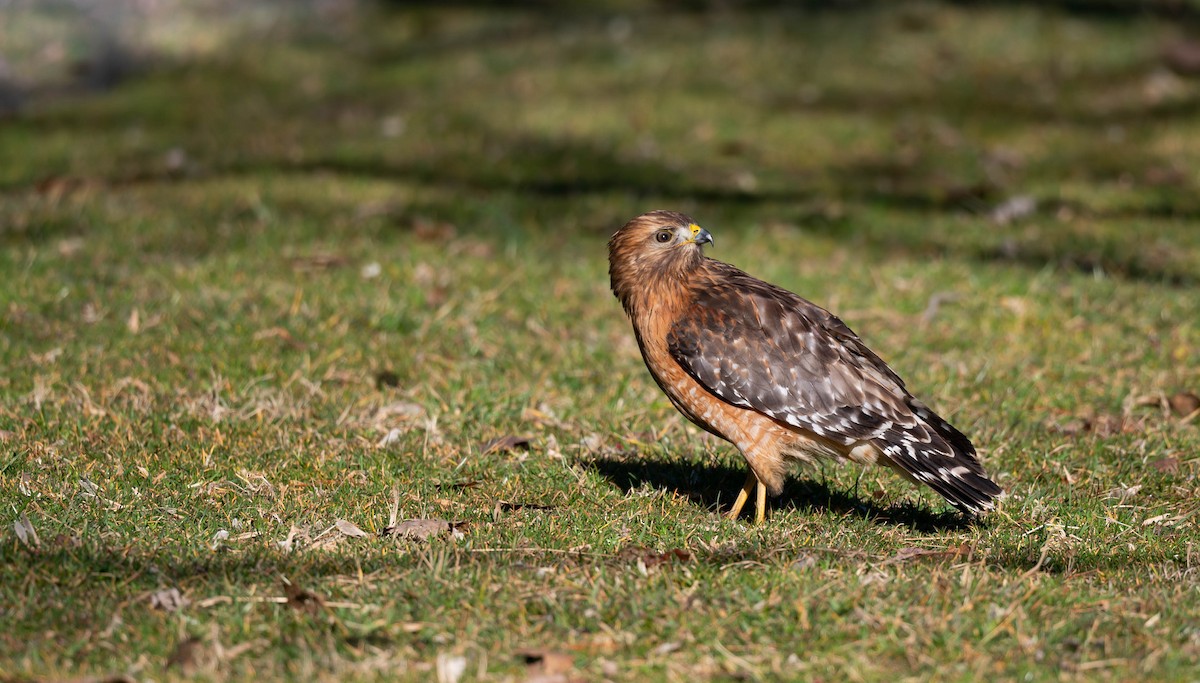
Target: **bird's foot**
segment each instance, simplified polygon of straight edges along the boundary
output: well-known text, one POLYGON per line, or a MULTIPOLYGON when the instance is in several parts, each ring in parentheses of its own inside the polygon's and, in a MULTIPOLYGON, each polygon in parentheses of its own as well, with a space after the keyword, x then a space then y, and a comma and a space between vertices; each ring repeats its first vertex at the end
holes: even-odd
POLYGON ((756 509, 754 524, 761 524, 765 519, 766 495, 766 488, 751 469, 744 484, 726 517, 731 520, 737 520, 745 504, 749 499, 751 491, 755 492, 756 509))

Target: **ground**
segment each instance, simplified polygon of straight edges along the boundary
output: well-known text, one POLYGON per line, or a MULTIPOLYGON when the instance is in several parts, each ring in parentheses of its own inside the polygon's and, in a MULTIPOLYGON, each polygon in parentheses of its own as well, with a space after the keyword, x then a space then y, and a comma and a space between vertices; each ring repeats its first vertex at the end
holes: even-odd
POLYGON ((802 11, 593 4, 575 13, 317 3, 286 13, 175 12, 173 2, 130 5, 165 16, 106 30, 19 1, 6 6, 0 150, 0 680, 213 678, 558 680, 1000 680, 1188 679, 1200 652, 1197 528, 1200 424, 1189 396, 1200 393, 1200 80, 1166 56, 1186 47, 1193 14, 1083 12, 1018 4, 853 4, 802 11), (997 512, 973 523, 889 472, 835 466, 797 471, 762 526, 720 518, 745 476, 737 453, 679 418, 649 378, 606 277, 605 240, 626 218, 656 207, 687 211, 717 238, 711 254, 833 309, 908 380, 910 389, 974 438, 985 466, 1009 493, 997 512), (420 519, 444 520, 427 539, 382 531, 420 519))

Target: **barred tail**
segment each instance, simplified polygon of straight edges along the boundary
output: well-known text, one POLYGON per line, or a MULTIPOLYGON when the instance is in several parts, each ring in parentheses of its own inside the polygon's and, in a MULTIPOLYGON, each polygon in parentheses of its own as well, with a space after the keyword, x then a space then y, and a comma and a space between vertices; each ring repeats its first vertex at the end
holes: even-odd
POLYGON ((962 512, 978 514, 994 508, 994 500, 1003 493, 1002 489, 989 479, 978 460, 973 446, 967 437, 916 399, 909 399, 909 406, 920 420, 916 425, 906 428, 896 427, 886 432, 876 440, 876 444, 888 457, 894 467, 915 481, 929 486, 962 512))

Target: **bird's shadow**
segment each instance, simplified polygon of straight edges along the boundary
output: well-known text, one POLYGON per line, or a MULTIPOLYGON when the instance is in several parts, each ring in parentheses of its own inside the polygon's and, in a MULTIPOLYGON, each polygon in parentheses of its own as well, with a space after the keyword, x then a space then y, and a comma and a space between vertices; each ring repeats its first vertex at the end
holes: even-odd
MULTIPOLYGON (((713 511, 727 512, 746 478, 746 470, 726 465, 644 459, 622 459, 594 458, 580 463, 604 477, 626 493, 636 488, 646 485, 686 496, 696 504, 713 511)), ((781 496, 768 500, 768 509, 824 510, 858 516, 878 524, 904 526, 920 532, 940 532, 966 529, 980 523, 978 519, 954 511, 934 512, 910 502, 881 506, 857 496, 852 492, 836 490, 824 482, 791 478, 786 482, 781 496)), ((753 507, 751 500, 741 514, 745 517, 753 507)))

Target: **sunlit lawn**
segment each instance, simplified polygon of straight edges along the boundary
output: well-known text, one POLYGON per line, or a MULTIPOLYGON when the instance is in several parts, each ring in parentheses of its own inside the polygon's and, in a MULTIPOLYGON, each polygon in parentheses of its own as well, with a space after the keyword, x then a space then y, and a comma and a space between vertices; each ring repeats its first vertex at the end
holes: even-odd
POLYGON ((0 680, 84 677, 513 680, 776 679, 834 680, 1189 679, 1200 650, 1200 595, 1196 569, 1199 422, 1188 394, 1200 393, 1200 83, 1164 69, 1158 56, 1178 28, 1147 15, 1117 19, 1033 9, 916 4, 814 12, 369 10, 326 22, 235 30, 221 48, 146 63, 110 89, 40 94, 0 126, 0 566, 0 680), (890 473, 835 467, 797 472, 761 527, 720 518, 745 475, 738 453, 686 423, 652 384, 606 278, 605 240, 627 218, 655 207, 688 211, 718 239, 712 254, 833 309, 908 380, 909 387, 974 438, 986 467, 1009 493, 997 512, 975 524, 890 473), (382 533, 405 520, 444 520, 427 539, 382 533))

